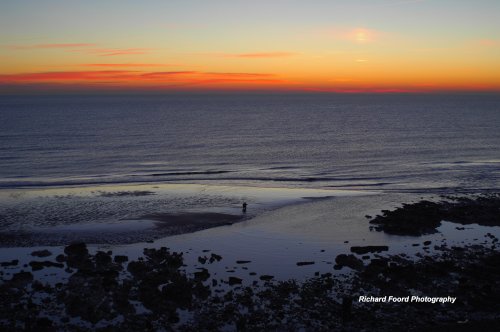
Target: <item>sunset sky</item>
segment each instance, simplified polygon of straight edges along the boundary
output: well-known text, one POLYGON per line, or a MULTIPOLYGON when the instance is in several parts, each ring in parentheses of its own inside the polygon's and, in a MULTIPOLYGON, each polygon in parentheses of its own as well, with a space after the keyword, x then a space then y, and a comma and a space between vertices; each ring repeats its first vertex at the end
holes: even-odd
POLYGON ((68 1, 30 0, 2 1, 0 5, 0 93, 63 91, 204 91, 222 90, 368 92, 500 91, 500 1, 432 0, 251 0, 194 0, 144 1, 130 0, 68 1))

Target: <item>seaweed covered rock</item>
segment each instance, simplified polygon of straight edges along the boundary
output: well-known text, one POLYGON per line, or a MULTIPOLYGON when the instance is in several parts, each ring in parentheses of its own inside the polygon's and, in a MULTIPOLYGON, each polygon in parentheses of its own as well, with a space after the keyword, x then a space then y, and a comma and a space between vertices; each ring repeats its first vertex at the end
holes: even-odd
POLYGON ((360 270, 362 269, 364 265, 362 261, 353 255, 352 254, 348 255, 344 254, 341 254, 337 256, 335 260, 337 269, 345 266, 355 270, 360 270))
POLYGON ((376 230, 383 231, 389 234, 402 235, 411 235, 418 236, 418 235, 435 233, 441 222, 443 216, 441 212, 440 204, 424 200, 413 204, 403 204, 403 207, 399 207, 392 211, 387 210, 383 210, 381 216, 379 215, 370 221, 370 223, 377 225, 376 230))
POLYGON ((442 220, 463 224, 470 224, 475 223, 486 226, 500 226, 500 194, 489 194, 480 196, 466 197, 444 197, 448 200, 437 202, 433 202, 425 200, 416 203, 408 204, 403 204, 403 206, 391 211, 387 210, 382 210, 382 215, 378 215, 369 222, 375 225, 375 229, 379 231, 383 231, 389 234, 418 236, 437 232, 436 228, 440 226, 442 220))

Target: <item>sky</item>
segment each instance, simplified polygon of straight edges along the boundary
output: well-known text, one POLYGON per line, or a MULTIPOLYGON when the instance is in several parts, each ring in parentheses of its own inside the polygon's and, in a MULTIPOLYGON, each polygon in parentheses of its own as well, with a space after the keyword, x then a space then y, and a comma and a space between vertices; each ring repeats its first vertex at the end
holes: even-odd
POLYGON ((269 91, 342 92, 500 92, 500 1, 496 0, 349 0, 164 0, 81 0, 0 0, 0 93, 12 93, 96 91, 269 91))

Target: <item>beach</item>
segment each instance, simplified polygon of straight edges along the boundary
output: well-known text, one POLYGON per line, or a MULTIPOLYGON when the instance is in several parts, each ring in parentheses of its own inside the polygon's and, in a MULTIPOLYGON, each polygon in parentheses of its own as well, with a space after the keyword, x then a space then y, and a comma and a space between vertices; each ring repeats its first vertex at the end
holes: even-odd
MULTIPOLYGON (((440 221, 435 230, 417 234, 392 234, 377 229, 371 221, 391 217, 385 212, 405 208, 410 216, 427 220, 428 212, 420 207, 421 202, 455 202, 442 195, 423 195, 419 193, 386 193, 373 191, 325 190, 185 185, 160 185, 134 188, 66 188, 39 191, 28 190, 22 195, 9 192, 9 198, 26 208, 26 201, 43 195, 53 205, 58 199, 71 197, 75 205, 81 204, 82 197, 101 200, 112 199, 115 208, 131 200, 167 195, 172 202, 176 196, 185 203, 203 191, 203 199, 211 202, 211 209, 171 210, 139 211, 138 218, 95 223, 82 221, 75 225, 38 226, 35 219, 28 229, 32 233, 12 232, 0 251, 2 292, 11 299, 4 309, 3 324, 8 326, 17 320, 9 314, 11 305, 26 305, 26 297, 12 290, 24 290, 36 304, 16 321, 20 324, 30 315, 47 318, 31 324, 48 324, 51 329, 62 325, 96 329, 123 328, 134 329, 132 322, 143 328, 166 319, 172 328, 181 330, 218 329, 235 329, 241 324, 258 329, 287 326, 292 329, 305 328, 305 319, 310 319, 313 329, 334 328, 356 330, 371 320, 387 320, 390 310, 404 310, 412 320, 435 307, 425 307, 414 312, 413 306, 404 309, 397 300, 380 309, 357 299, 365 294, 406 298, 406 294, 431 297, 456 295, 458 305, 428 301, 428 306, 443 306, 440 318, 431 317, 433 324, 456 325, 460 316, 475 309, 478 313, 467 318, 466 327, 499 318, 478 304, 470 303, 455 289, 445 292, 448 273, 423 272, 414 286, 391 286, 373 278, 378 273, 387 273, 389 278, 401 278, 402 284, 416 282, 407 275, 387 267, 418 270, 419 265, 430 271, 447 259, 454 266, 463 265, 462 272, 488 255, 498 255, 499 224, 481 225, 471 222, 440 221), (291 292, 307 301, 297 308, 292 305, 266 310, 283 316, 282 324, 256 312, 226 314, 220 321, 212 319, 226 310, 219 303, 238 307, 252 300, 255 308, 264 306, 269 297, 281 296, 286 303, 291 292), (74 296, 84 297, 88 303, 99 303, 95 290, 87 295, 76 280, 113 293, 106 308, 94 307, 84 310, 74 296), (313 316, 303 315, 296 322, 292 318, 315 301, 326 301, 313 316), (176 295, 169 295, 164 285, 177 285, 182 279, 192 284, 176 295), (141 289, 155 296, 160 297, 152 303, 141 297, 141 289), (243 213, 238 203, 243 200, 249 202, 247 212, 243 213), (127 298, 125 307, 118 306, 117 297, 127 298), (127 286, 138 287, 139 293, 130 293, 127 286), (306 289, 316 289, 314 293, 304 298, 306 289), (421 282, 431 277, 435 286, 421 282), (158 291, 142 289, 148 283, 158 291), (221 203, 213 207, 214 197, 221 203), (288 291, 280 295, 286 284, 288 291)), ((469 276, 471 284, 497 289, 497 283, 469 276)), ((395 329, 399 319, 390 324, 381 323, 377 330, 395 329)), ((469 204, 461 208, 463 212, 475 207, 469 204)), ((492 204, 499 208, 498 200, 494 194, 492 204)), ((477 196, 463 194, 459 199, 470 196, 473 202, 477 196)), ((482 295, 476 295, 476 301, 482 301, 482 295)), ((428 327, 422 322, 414 327, 428 327)))

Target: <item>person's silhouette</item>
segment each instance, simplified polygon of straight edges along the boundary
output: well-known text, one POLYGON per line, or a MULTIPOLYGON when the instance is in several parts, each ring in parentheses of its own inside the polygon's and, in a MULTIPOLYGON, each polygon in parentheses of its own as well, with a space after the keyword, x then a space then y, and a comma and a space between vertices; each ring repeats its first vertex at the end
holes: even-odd
POLYGON ((246 213, 247 208, 247 204, 245 201, 242 205, 242 212, 245 213, 246 213))

